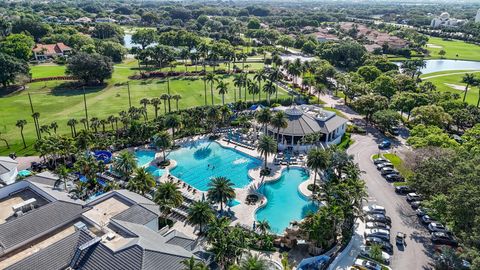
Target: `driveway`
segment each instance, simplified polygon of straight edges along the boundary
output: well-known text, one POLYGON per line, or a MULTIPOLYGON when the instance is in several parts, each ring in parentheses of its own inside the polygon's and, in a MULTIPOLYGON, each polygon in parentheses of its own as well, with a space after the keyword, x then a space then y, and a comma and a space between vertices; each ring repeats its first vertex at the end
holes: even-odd
MULTIPOLYGON (((352 138, 356 142, 346 151, 350 154, 353 155, 356 163, 359 164, 360 169, 365 172, 362 176, 366 183, 369 196, 368 203, 375 203, 384 206, 392 221, 391 236, 391 241, 394 246, 394 252, 391 264, 392 269, 404 269, 408 270, 425 269, 430 269, 432 246, 427 229, 421 225, 414 211, 406 201, 404 196, 397 195, 394 191, 392 184, 388 183, 379 173, 371 160, 371 156, 379 153, 377 145, 383 138, 378 133, 370 134, 365 136, 359 135, 353 135, 352 138), (406 247, 402 248, 395 246, 395 236, 397 232, 403 232, 407 234, 406 247)), ((396 151, 402 150, 398 148, 396 151)))

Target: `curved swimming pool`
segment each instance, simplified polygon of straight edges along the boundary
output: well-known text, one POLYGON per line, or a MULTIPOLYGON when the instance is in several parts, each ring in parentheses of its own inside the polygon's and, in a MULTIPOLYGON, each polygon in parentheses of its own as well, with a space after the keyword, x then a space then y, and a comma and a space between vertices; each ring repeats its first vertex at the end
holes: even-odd
POLYGON ((298 190, 298 186, 309 178, 308 172, 306 170, 299 168, 284 169, 281 176, 277 181, 263 184, 259 191, 268 199, 266 205, 258 210, 255 217, 257 221, 261 221, 266 220, 269 224, 273 233, 281 234, 288 226, 290 222, 294 220, 300 221, 310 212, 315 212, 319 207, 304 197, 298 190))

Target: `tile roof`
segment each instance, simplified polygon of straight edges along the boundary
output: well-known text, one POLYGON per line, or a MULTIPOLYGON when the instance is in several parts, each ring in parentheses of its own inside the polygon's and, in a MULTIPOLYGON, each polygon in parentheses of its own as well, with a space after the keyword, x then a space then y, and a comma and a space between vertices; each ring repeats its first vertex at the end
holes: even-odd
POLYGON ((33 49, 34 52, 42 52, 45 54, 58 54, 62 53, 66 50, 71 50, 71 48, 63 43, 57 43, 55 44, 36 44, 34 48, 33 49))
POLYGON ((139 205, 134 205, 126 210, 112 217, 112 219, 129 222, 143 225, 148 223, 158 218, 158 215, 155 214, 150 211, 139 205))
POLYGON ((81 214, 85 209, 80 205, 72 203, 60 201, 55 201, 25 214, 24 215, 0 225, 0 255, 19 247, 24 244, 31 242, 43 236, 53 230, 67 224, 80 217, 81 214))

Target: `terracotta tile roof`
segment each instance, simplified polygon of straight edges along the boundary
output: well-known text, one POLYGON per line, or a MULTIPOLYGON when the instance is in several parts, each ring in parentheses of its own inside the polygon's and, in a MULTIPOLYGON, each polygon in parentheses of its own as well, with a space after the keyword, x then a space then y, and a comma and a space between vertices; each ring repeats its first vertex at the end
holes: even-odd
POLYGON ((54 44, 36 44, 36 45, 33 50, 35 52, 40 52, 44 51, 44 54, 58 54, 62 53, 66 50, 71 50, 71 48, 63 43, 58 43, 54 44))

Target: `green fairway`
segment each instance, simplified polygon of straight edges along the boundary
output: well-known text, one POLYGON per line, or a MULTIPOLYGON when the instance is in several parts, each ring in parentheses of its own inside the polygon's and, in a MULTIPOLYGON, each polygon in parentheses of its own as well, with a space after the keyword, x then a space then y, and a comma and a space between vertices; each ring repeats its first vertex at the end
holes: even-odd
POLYGON ((443 49, 447 54, 443 57, 446 59, 454 59, 467 60, 480 61, 480 46, 462 41, 458 40, 444 40, 441 38, 434 37, 430 37, 428 43, 427 48, 430 52, 431 58, 442 58, 438 53, 443 49))
POLYGON ((32 75, 32 79, 45 77, 60 76, 65 75, 65 66, 62 66, 54 64, 41 64, 39 65, 35 65, 30 67, 30 72, 32 75))
MULTIPOLYGON (((68 89, 63 81, 47 81, 28 84, 26 90, 5 96, 0 98, 0 128, 1 136, 7 139, 12 146, 9 150, 0 141, 0 155, 4 155, 15 150, 21 155, 34 153, 30 146, 27 150, 19 150, 22 148, 19 128, 15 127, 16 120, 24 119, 28 122, 24 129, 24 133, 28 144, 33 144, 35 131, 27 93, 31 94, 34 108, 40 115, 40 125, 48 125, 55 120, 59 126, 57 133, 69 135, 70 129, 66 124, 69 118, 84 119, 83 91, 79 89, 68 89)), ((86 94, 89 118, 96 117, 102 119, 112 115, 116 115, 123 110, 129 110, 128 94, 126 82, 128 77, 136 72, 136 62, 132 60, 115 66, 113 77, 109 80, 108 85, 102 88, 86 88, 86 94)), ((183 78, 171 78, 170 83, 171 95, 178 94, 183 98, 179 101, 179 109, 204 105, 204 83, 199 77, 185 77, 183 78)), ((167 80, 154 79, 130 81, 132 106, 140 107, 139 101, 143 98, 149 98, 158 97, 167 92, 167 80)), ((229 91, 225 98, 225 102, 230 102, 234 100, 232 76, 217 76, 229 83, 229 91)), ((40 77, 45 76, 53 76, 48 71, 37 66, 32 69, 34 76, 40 77)), ((214 104, 221 104, 222 97, 214 87, 214 104)), ((47 67, 52 72, 58 73, 64 67, 47 67)), ((207 84, 207 103, 211 105, 210 88, 207 84)), ((154 113, 152 106, 148 106, 148 113, 151 117, 154 113)), ((287 93, 280 90, 279 97, 286 97, 287 93)), ((172 111, 176 108, 174 99, 171 101, 172 111)), ((163 103, 160 107, 160 114, 164 111, 163 103)), ((251 95, 247 94, 248 101, 252 99, 251 95)), ((262 97, 264 100, 266 94, 262 93, 262 97)), ((81 124, 76 127, 80 128, 81 124)))
MULTIPOLYGON (((463 77, 465 73, 472 73, 480 77, 480 71, 451 71, 447 73, 443 72, 433 73, 425 75, 424 78, 425 81, 430 81, 435 84, 438 90, 444 92, 458 93, 461 97, 463 99, 465 84, 461 82, 463 77)), ((476 87, 470 87, 467 94, 466 101, 471 104, 476 105, 478 101, 479 93, 479 89, 476 87)))

